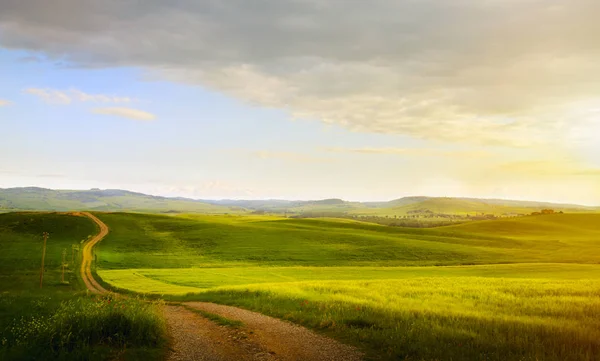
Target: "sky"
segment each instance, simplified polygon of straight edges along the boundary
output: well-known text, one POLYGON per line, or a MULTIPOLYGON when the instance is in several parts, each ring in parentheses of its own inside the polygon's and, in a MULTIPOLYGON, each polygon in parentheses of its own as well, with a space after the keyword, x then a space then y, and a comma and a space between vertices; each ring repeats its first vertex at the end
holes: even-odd
POLYGON ((388 200, 410 195, 459 196, 537 200, 600 205, 600 41, 599 2, 595 0, 298 0, 220 1, 194 0, 158 1, 3 0, 0 4, 0 187, 35 186, 63 189, 119 188, 159 195, 211 199, 247 199, 270 198, 305 199, 388 200))

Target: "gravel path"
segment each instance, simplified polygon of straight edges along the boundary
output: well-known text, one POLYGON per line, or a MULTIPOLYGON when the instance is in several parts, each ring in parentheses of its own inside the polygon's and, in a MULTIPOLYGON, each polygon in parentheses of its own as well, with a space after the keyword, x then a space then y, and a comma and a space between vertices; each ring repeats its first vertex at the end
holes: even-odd
POLYGON ((278 360, 273 355, 249 338, 245 330, 231 328, 226 326, 220 326, 180 306, 165 306, 165 315, 172 340, 172 350, 167 360, 172 361, 243 361, 247 360, 266 361, 278 360))
POLYGON ((186 302, 186 306, 212 313, 234 320, 243 321, 248 336, 248 340, 273 357, 271 359, 283 361, 358 361, 362 359, 362 354, 355 348, 317 334, 302 327, 254 312, 234 307, 202 302, 186 302))

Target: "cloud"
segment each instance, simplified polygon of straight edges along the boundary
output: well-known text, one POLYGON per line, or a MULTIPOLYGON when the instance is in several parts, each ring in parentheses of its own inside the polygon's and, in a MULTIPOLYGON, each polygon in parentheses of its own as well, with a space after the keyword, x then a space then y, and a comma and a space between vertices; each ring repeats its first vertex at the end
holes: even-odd
POLYGON ((382 147, 378 148, 374 147, 351 148, 328 147, 330 148, 324 148, 325 151, 339 153, 352 153, 372 155, 404 155, 414 157, 414 156, 439 157, 451 157, 474 158, 483 158, 492 156, 493 155, 489 152, 478 150, 453 150, 429 148, 408 148, 386 147, 382 147))
POLYGON ((137 120, 150 121, 156 118, 154 114, 144 111, 136 109, 120 107, 109 107, 105 108, 96 108, 91 111, 96 114, 109 115, 128 118, 137 120))
POLYGON ((45 102, 49 104, 69 104, 74 101, 104 103, 128 103, 132 101, 132 99, 127 97, 122 97, 100 94, 88 94, 80 90, 73 88, 65 91, 54 89, 44 88, 46 89, 38 88, 28 88, 23 91, 29 94, 35 95, 41 98, 45 102))
POLYGON ((128 97, 123 97, 113 96, 101 94, 88 94, 76 89, 71 89, 70 92, 72 98, 82 102, 88 102, 111 103, 127 103, 132 102, 132 99, 128 97))
POLYGON ((29 50, 80 67, 110 67, 139 66, 162 78, 204 86, 262 106, 285 109, 296 117, 316 119, 357 131, 402 134, 418 138, 451 142, 509 146, 558 145, 569 142, 570 128, 581 126, 583 121, 573 114, 583 106, 597 108, 600 101, 597 90, 600 85, 600 49, 596 34, 600 33, 600 23, 596 19, 600 6, 598 0, 508 0, 426 0, 422 1, 266 0, 256 4, 241 0, 224 2, 183 0, 175 2, 152 0, 141 2, 113 0, 86 2, 75 0, 56 0, 50 5, 46 0, 4 0, 0 6, 0 47, 29 50))
POLYGON ((333 160, 331 159, 317 156, 313 156, 308 154, 294 152, 280 151, 274 151, 262 150, 260 151, 253 151, 248 153, 253 157, 261 159, 275 159, 279 160, 297 162, 308 163, 312 163, 329 162, 333 160))
POLYGON ((522 160, 502 163, 495 166, 493 171, 500 173, 547 177, 576 177, 580 176, 589 177, 595 177, 600 176, 600 169, 596 168, 591 168, 581 163, 568 159, 554 159, 550 160, 539 159, 535 160, 522 160))
POLYGON ((151 187, 147 190, 152 194, 159 194, 176 197, 180 196, 198 199, 232 198, 249 198, 256 197, 256 190, 244 187, 221 180, 209 180, 192 184, 166 185, 155 187, 151 187))
POLYGON ((64 92, 56 90, 48 89, 33 88, 24 89, 26 93, 37 96, 45 102, 49 104, 69 104, 72 102, 72 98, 64 92))
POLYGON ((13 103, 7 100, 0 99, 0 107, 5 106, 11 105, 13 103))

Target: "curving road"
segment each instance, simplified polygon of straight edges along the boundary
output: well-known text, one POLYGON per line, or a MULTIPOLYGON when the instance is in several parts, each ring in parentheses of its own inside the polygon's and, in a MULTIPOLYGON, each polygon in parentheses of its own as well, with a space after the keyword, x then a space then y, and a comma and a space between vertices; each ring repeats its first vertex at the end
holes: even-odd
MULTIPOLYGON (((178 305, 166 305, 163 310, 172 342, 171 349, 167 361, 331 361, 361 361, 364 355, 354 347, 343 344, 297 325, 257 313, 234 307, 202 302, 189 302, 178 305), (240 329, 232 329, 219 325, 193 312, 192 309, 204 311, 230 319, 241 321, 245 325, 240 329)), ((109 292, 94 279, 91 269, 93 258, 92 248, 109 233, 108 226, 95 216, 88 212, 77 212, 72 215, 88 217, 99 226, 100 232, 85 244, 82 253, 81 276, 87 287, 92 293, 101 294, 109 292)))
POLYGON ((91 271, 91 266, 93 259, 93 255, 92 251, 93 247, 107 235, 109 231, 108 227, 100 219, 88 212, 78 212, 76 215, 84 216, 89 218, 99 226, 100 232, 87 242, 85 244, 82 253, 82 261, 80 270, 82 278, 87 288, 93 293, 100 294, 109 292, 99 284, 94 278, 91 271))

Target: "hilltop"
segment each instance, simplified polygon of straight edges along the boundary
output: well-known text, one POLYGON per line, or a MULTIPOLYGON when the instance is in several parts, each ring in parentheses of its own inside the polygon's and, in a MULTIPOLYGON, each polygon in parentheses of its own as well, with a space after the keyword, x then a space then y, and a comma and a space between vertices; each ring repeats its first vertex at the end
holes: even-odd
POLYGON ((181 212, 200 213, 213 213, 218 214, 245 211, 237 207, 233 207, 214 205, 190 199, 161 197, 123 190, 113 189, 102 190, 98 189, 84 190, 56 190, 33 187, 25 187, 23 188, 16 188, 0 189, 0 211, 13 211, 26 210, 49 211, 91 210, 100 211, 130 211, 156 213, 177 213, 181 212))
POLYGON ((49 211, 87 210, 102 211, 126 211, 156 213, 199 213, 210 214, 243 213, 249 212, 282 214, 312 217, 335 216, 362 216, 391 217, 445 215, 463 216, 472 215, 517 216, 541 211, 548 208, 569 213, 580 212, 598 212, 600 208, 580 205, 529 201, 448 197, 429 197, 425 196, 405 197, 385 202, 352 202, 336 198, 304 201, 296 200, 212 200, 157 196, 117 189, 57 190, 34 187, 0 189, 0 212, 26 210, 49 211))

